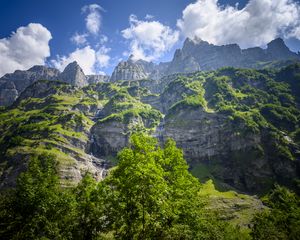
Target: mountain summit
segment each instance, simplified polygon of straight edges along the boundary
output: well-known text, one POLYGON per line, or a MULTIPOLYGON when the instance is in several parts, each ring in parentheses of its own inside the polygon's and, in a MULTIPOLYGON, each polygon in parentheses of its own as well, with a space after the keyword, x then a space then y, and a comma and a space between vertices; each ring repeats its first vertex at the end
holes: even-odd
POLYGON ((176 73, 189 73, 202 70, 202 71, 215 70, 224 67, 252 68, 257 69, 262 68, 273 62, 292 60, 300 60, 300 55, 290 51, 281 38, 278 38, 268 43, 267 48, 265 49, 258 47, 243 49, 242 50, 238 44, 231 44, 218 46, 197 38, 198 39, 193 39, 187 38, 184 43, 182 49, 177 49, 171 62, 156 64, 141 60, 133 61, 131 55, 128 60, 120 63, 115 69, 111 77, 111 81, 124 80, 137 80, 147 78, 158 79, 164 76, 176 73))
POLYGON ((78 87, 83 87, 89 84, 106 81, 115 82, 121 80, 134 80, 151 79, 158 80, 165 76, 177 73, 189 73, 197 71, 206 71, 215 70, 224 67, 251 68, 258 69, 267 67, 275 63, 279 66, 284 66, 288 60, 296 61, 300 61, 300 55, 290 51, 281 38, 278 38, 270 42, 265 49, 258 47, 242 49, 236 44, 223 45, 221 46, 214 45, 200 39, 191 39, 187 38, 184 43, 182 49, 177 49, 171 62, 160 63, 158 64, 141 60, 133 60, 133 56, 130 56, 127 61, 120 62, 115 68, 111 77, 104 75, 85 75, 79 64, 75 61, 66 66, 62 73, 56 69, 43 66, 35 66, 25 71, 18 70, 13 73, 4 75, 0 80, 0 106, 9 106, 20 94, 27 87, 37 80, 59 80, 78 87))

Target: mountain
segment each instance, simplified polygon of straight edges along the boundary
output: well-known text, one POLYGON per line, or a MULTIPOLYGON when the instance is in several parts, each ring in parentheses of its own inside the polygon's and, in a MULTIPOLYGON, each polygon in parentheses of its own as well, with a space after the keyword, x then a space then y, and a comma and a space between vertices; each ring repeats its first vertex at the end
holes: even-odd
POLYGON ((82 87, 86 86, 88 83, 85 75, 83 71, 76 61, 73 62, 69 64, 68 64, 64 70, 58 77, 61 81, 68 83, 75 86, 82 87))
POLYGON ((78 182, 86 171, 90 171, 98 179, 104 177, 107 169, 116 164, 116 153, 129 144, 129 135, 134 132, 144 132, 157 137, 161 143, 172 137, 182 149, 190 167, 190 171, 202 181, 213 179, 219 189, 231 189, 254 194, 266 193, 276 182, 298 191, 300 154, 299 130, 300 102, 300 64, 293 64, 281 69, 269 69, 258 70, 227 67, 214 71, 168 75, 158 80, 149 79, 106 82, 100 82, 82 87, 74 86, 72 81, 65 83, 57 81, 36 81, 23 92, 10 108, 2 109, 0 113, 0 124, 1 188, 13 185, 15 177, 25 168, 27 159, 34 154, 53 153, 58 161, 62 183, 66 185, 78 182))
POLYGON ((30 85, 39 80, 59 80, 70 84, 76 86, 80 87, 99 82, 106 81, 110 78, 105 75, 85 75, 83 71, 76 61, 68 64, 62 73, 57 69, 44 66, 35 66, 25 71, 18 70, 13 73, 7 74, 0 78, 0 106, 7 106, 11 105, 24 90, 30 85))
POLYGON ((149 79, 158 80, 166 76, 176 73, 189 73, 202 70, 215 70, 219 68, 229 66, 233 67, 252 68, 258 69, 272 67, 280 67, 285 66, 295 61, 300 61, 299 54, 291 52, 285 44, 283 40, 279 38, 272 41, 268 44, 266 50, 258 47, 246 49, 242 49, 236 44, 217 46, 198 39, 192 40, 188 38, 185 41, 182 49, 177 49, 171 62, 160 63, 158 64, 141 60, 133 60, 133 56, 130 56, 128 60, 120 62, 115 68, 111 76, 103 75, 85 75, 83 71, 77 62, 72 62, 66 67, 62 73, 56 69, 43 66, 35 66, 25 71, 18 70, 11 74, 7 74, 0 79, 0 106, 8 106, 12 104, 26 87, 38 80, 59 80, 75 86, 82 87, 92 84, 109 81, 113 82, 120 81, 149 79))
POLYGON ((139 80, 148 78, 148 75, 144 68, 141 65, 137 64, 130 60, 126 61, 123 61, 118 64, 114 70, 110 79, 111 82, 114 82, 120 80, 139 80))
POLYGON ((266 192, 276 182, 294 189, 299 192, 299 160, 300 72, 299 55, 290 51, 281 39, 276 39, 268 44, 266 49, 256 48, 242 49, 236 44, 216 46, 200 40, 187 39, 182 49, 176 50, 172 62, 156 64, 142 60, 129 59, 118 64, 111 77, 103 75, 86 75, 76 62, 71 63, 61 72, 56 69, 43 66, 35 66, 25 71, 16 71, 0 78, 0 105, 6 107, 0 107, 0 169, 1 187, 13 185, 16 177, 26 166, 26 162, 33 154, 53 153, 60 163, 60 171, 63 184, 67 185, 77 183, 85 171, 90 171, 98 179, 104 177, 107 169, 115 165, 116 153, 129 144, 129 136, 135 132, 145 132, 159 139, 161 144, 169 138, 173 138, 184 152, 192 173, 202 181, 213 179, 220 189, 233 189, 244 192, 259 194, 266 192))
POLYGON ((27 87, 33 83, 37 80, 41 79, 52 80, 57 79, 60 73, 57 69, 45 67, 46 66, 35 66, 25 71, 16 70, 15 73, 7 74, 0 78, 0 106, 7 106, 12 104, 13 102, 19 95, 27 87))
POLYGON ((260 68, 260 64, 263 62, 270 62, 290 60, 300 60, 300 55, 290 51, 281 38, 276 39, 267 44, 267 48, 263 49, 258 47, 245 49, 241 49, 237 44, 233 44, 218 46, 214 45, 199 39, 190 40, 192 39, 187 38, 184 43, 183 48, 176 51, 172 60, 166 72, 168 74, 190 72, 201 70, 207 71, 208 70, 216 70, 216 69, 228 66, 246 68, 260 68))
POLYGON ((204 71, 215 70, 228 66, 242 68, 250 68, 259 69, 269 67, 273 64, 283 66, 287 65, 286 61, 300 61, 300 55, 290 51, 281 38, 276 39, 267 44, 267 48, 263 49, 258 47, 242 49, 236 44, 223 45, 221 46, 214 45, 200 39, 194 39, 194 40, 187 38, 184 43, 182 49, 177 49, 171 62, 161 63, 157 64, 141 60, 133 61, 131 55, 127 61, 120 62, 115 69, 109 81, 128 80, 153 79, 156 80, 168 75, 176 73, 189 73, 202 70, 204 71))

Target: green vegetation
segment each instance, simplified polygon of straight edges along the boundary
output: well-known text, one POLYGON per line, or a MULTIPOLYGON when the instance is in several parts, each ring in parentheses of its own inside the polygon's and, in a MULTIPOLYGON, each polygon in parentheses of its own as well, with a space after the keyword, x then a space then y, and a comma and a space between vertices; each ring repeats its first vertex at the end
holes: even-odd
MULTIPOLYGON (((60 179, 57 172, 65 167, 71 167, 86 154, 85 147, 89 140, 90 129, 96 124, 104 127, 108 124, 118 122, 127 130, 121 133, 127 136, 135 132, 152 134, 164 115, 152 106, 141 101, 142 97, 151 95, 147 89, 140 87, 140 82, 101 83, 78 89, 65 84, 52 87, 49 93, 40 97, 20 99, 12 108, 0 108, 0 171, 2 179, 17 175, 18 170, 26 167, 29 158, 28 170, 18 177, 16 189, 1 193, 0 210, 0 239, 250 239, 296 239, 299 235, 299 200, 298 196, 279 186, 265 198, 266 209, 260 213, 262 207, 257 199, 231 191, 218 192, 215 188, 224 190, 225 184, 214 177, 222 174, 221 164, 215 163, 209 165, 197 164, 191 171, 195 178, 189 172, 181 150, 177 149, 175 143, 169 139, 161 149, 155 139, 140 134, 132 136, 130 146, 119 153, 117 159, 111 157, 115 166, 106 179, 98 183, 88 173, 77 186, 69 186, 68 179, 60 179), (246 228, 255 213, 252 229, 246 228), (198 179, 205 183, 199 184, 198 179)), ((253 138, 256 142, 245 151, 231 151, 225 160, 234 162, 237 169, 242 172, 248 167, 253 167, 262 163, 261 168, 275 174, 257 177, 257 184, 263 185, 268 191, 275 181, 299 191, 299 176, 289 176, 288 166, 297 166, 299 157, 300 131, 299 127, 300 109, 300 64, 295 64, 279 70, 269 69, 257 70, 225 68, 212 72, 198 72, 184 76, 176 75, 176 79, 170 82, 159 97, 166 96, 163 100, 168 102, 166 109, 162 110, 170 119, 180 111, 202 111, 222 116, 224 126, 231 126, 229 133, 242 138, 253 138)), ((182 127, 192 123, 179 118, 175 126, 182 127)))
POLYGON ((263 212, 257 213, 252 222, 253 224, 251 235, 254 239, 285 239, 294 240, 299 239, 300 229, 300 200, 299 196, 280 186, 276 186, 274 190, 264 198, 264 202, 269 208, 263 212))
POLYGON ((216 212, 207 209, 207 198, 202 191, 208 192, 207 187, 202 187, 198 180, 189 173, 187 165, 183 158, 182 150, 177 149, 173 140, 168 140, 163 148, 158 148, 156 139, 139 134, 131 136, 131 146, 122 150, 118 155, 119 164, 106 179, 97 183, 88 173, 77 186, 65 189, 60 187, 57 175, 57 165, 53 155, 42 155, 33 157, 29 162, 28 169, 18 177, 17 186, 6 193, 2 192, 0 200, 0 239, 6 239, 249 239, 248 233, 221 220, 216 212))
MULTIPOLYGON (((132 120, 136 121, 137 118, 140 123, 138 127, 141 131, 147 132, 153 130, 159 123, 163 115, 157 110, 152 108, 149 104, 145 104, 132 97, 125 88, 114 95, 108 102, 105 106, 103 110, 105 117, 99 120, 99 125, 111 121, 116 121, 121 122, 125 124, 130 124, 132 120)), ((136 127, 134 131, 138 130, 136 127)))
MULTIPOLYGON (((255 135, 261 138, 260 149, 261 149, 261 155, 269 158, 272 166, 276 166, 283 159, 286 161, 293 161, 299 158, 299 139, 299 126, 300 112, 299 108, 300 84, 300 64, 294 64, 279 70, 271 69, 258 70, 250 69, 238 69, 229 67, 210 72, 199 72, 191 74, 187 76, 178 76, 165 90, 175 101, 166 114, 166 118, 172 119, 176 119, 176 126, 181 127, 188 125, 188 121, 177 119, 176 116, 184 116, 185 111, 205 111, 209 113, 220 114, 227 116, 228 127, 232 127, 237 135, 244 137, 253 136, 255 135), (176 93, 180 95, 175 98, 176 93)), ((287 184, 286 176, 280 176, 282 183, 287 184)), ((288 185, 297 188, 295 184, 289 181, 288 185)), ((237 161, 244 160, 240 157, 237 161)), ((212 176, 211 171, 208 175, 212 176)))

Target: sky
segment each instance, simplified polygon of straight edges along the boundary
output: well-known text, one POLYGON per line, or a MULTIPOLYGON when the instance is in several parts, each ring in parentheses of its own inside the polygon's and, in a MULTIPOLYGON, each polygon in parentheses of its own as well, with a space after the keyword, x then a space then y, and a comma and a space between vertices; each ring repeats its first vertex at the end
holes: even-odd
POLYGON ((217 45, 236 43, 245 48, 259 46, 264 48, 268 42, 278 37, 283 38, 289 48, 296 52, 300 50, 300 0, 246 0, 240 1, 230 0, 72 0, 0 0, 0 76, 18 69, 25 70, 35 65, 46 65, 63 70, 68 63, 76 60, 82 68, 86 74, 110 74, 119 61, 126 60, 131 54, 135 60, 140 59, 153 62, 168 61, 172 59, 175 49, 182 47, 183 42, 187 37, 201 39, 217 45))

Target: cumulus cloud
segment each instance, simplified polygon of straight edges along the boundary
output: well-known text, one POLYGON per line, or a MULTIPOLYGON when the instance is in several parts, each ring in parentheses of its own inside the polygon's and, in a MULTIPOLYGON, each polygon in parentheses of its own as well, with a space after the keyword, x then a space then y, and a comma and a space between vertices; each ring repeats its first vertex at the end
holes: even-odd
POLYGON ((130 53, 133 54, 133 59, 136 60, 141 59, 149 61, 157 59, 163 55, 167 51, 171 49, 178 40, 179 36, 179 32, 173 30, 169 27, 157 21, 147 21, 138 20, 135 15, 131 15, 129 18, 130 27, 122 31, 122 36, 126 39, 130 41, 130 53))
POLYGON ((70 40, 74 43, 79 46, 79 45, 83 45, 87 43, 87 40, 88 34, 79 34, 76 32, 71 38, 70 40))
POLYGON ((100 11, 104 11, 104 10, 100 5, 96 4, 90 4, 92 5, 87 5, 82 8, 82 12, 87 13, 87 15, 85 19, 86 25, 87 30, 92 34, 96 35, 99 33, 102 21, 102 17, 101 16, 100 11))
POLYGON ((34 23, 30 23, 29 25, 17 28, 17 31, 12 33, 10 37, 6 38, 0 39, 0 77, 5 74, 17 70, 25 70, 35 65, 43 65, 45 62, 45 60, 50 54, 49 42, 52 38, 51 34, 48 29, 40 24, 34 23))
POLYGON ((103 46, 96 52, 96 56, 97 64, 100 68, 103 68, 108 67, 110 59, 110 56, 107 54, 109 53, 111 49, 104 46, 103 46))
POLYGON ((110 59, 109 53, 111 49, 106 47, 104 44, 108 41, 108 37, 106 35, 100 34, 101 22, 102 20, 100 12, 105 10, 99 5, 97 4, 90 4, 92 5, 87 5, 82 8, 82 12, 87 14, 85 19, 86 27, 87 31, 82 34, 76 33, 69 39, 78 46, 75 50, 68 55, 63 56, 59 56, 54 60, 51 61, 52 65, 62 71, 63 71, 66 66, 73 61, 77 61, 77 62, 83 70, 85 74, 89 74, 104 73, 99 71, 102 68, 108 67, 111 57, 110 59), (90 45, 89 39, 92 35, 96 36, 98 40, 98 43, 94 45, 90 45))
POLYGON ((219 44, 238 43, 243 47, 262 46, 279 36, 287 38, 294 37, 300 39, 300 5, 292 0, 250 0, 244 8, 240 9, 230 6, 221 6, 217 0, 199 0, 194 3, 188 5, 183 11, 182 18, 177 21, 177 25, 182 32, 184 36, 192 38, 200 38, 214 44, 219 44))
POLYGON ((102 47, 96 51, 96 50, 92 48, 89 45, 83 48, 78 48, 67 56, 57 56, 57 59, 51 61, 52 65, 56 68, 62 71, 63 71, 66 66, 70 63, 74 61, 78 61, 77 62, 80 66, 84 72, 84 73, 88 75, 91 74, 96 74, 98 68, 107 67, 109 63, 110 57, 108 54, 110 50, 109 48, 102 47))
POLYGON ((67 56, 58 56, 56 60, 52 60, 51 62, 55 68, 59 69, 59 70, 63 71, 66 66, 70 63, 74 61, 78 61, 77 62, 80 66, 86 75, 87 74, 95 74, 94 65, 96 61, 96 51, 89 46, 87 46, 83 48, 78 48, 67 56))

